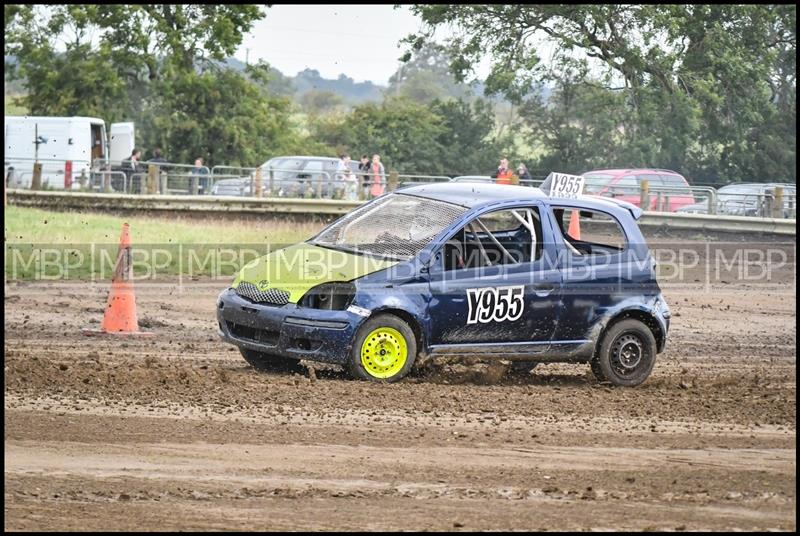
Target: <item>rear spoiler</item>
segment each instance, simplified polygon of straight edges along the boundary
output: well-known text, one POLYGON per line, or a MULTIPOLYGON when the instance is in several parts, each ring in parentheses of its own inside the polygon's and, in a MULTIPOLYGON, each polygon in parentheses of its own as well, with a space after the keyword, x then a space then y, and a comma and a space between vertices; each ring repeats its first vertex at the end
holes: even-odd
MULTIPOLYGON (((541 191, 547 195, 552 195, 545 192, 551 191, 551 188, 554 178, 562 183, 567 185, 567 190, 571 184, 575 184, 575 179, 581 188, 583 188, 584 180, 583 176, 576 176, 559 173, 551 172, 539 187, 541 191)), ((631 214, 635 220, 639 220, 643 212, 642 209, 628 202, 612 198, 597 195, 580 193, 578 197, 592 197, 602 199, 606 201, 614 203, 623 208, 627 209, 631 214)))
POLYGON ((628 210, 631 214, 635 220, 639 220, 644 211, 640 208, 628 202, 619 199, 596 195, 589 194, 585 194, 586 197, 593 197, 617 204, 619 206, 628 210))

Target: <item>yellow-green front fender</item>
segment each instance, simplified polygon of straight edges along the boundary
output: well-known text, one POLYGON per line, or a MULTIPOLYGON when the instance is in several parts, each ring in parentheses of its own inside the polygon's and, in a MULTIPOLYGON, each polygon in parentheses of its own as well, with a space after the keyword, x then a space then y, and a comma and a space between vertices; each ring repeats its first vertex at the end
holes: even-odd
POLYGON ((242 281, 256 286, 259 290, 277 289, 289 292, 289 303, 297 303, 308 290, 323 283, 351 281, 377 271, 392 267, 396 261, 378 259, 364 255, 359 255, 325 248, 306 243, 302 243, 274 252, 250 262, 241 269, 232 285, 235 289, 242 281))

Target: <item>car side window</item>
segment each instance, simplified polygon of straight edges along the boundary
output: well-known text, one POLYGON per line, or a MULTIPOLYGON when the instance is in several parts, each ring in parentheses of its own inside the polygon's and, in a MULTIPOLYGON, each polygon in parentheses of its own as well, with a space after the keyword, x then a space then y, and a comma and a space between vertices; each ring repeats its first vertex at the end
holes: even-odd
POLYGON ((639 193, 639 183, 636 176, 630 175, 622 177, 611 185, 609 193, 613 196, 616 195, 630 195, 639 193))
MULTIPOLYGON (((654 188, 665 185, 664 184, 661 176, 657 174, 640 174, 636 176, 640 189, 641 187, 641 182, 645 180, 648 181, 649 188, 654 188)), ((637 188, 637 192, 639 191, 637 188)))
POLYGON ((540 215, 537 207, 526 207, 493 211, 474 218, 451 237, 444 245, 441 252, 444 271, 500 265, 509 265, 535 261, 541 257, 542 247, 542 236, 540 215))
POLYGON ((554 206, 552 210, 559 230, 565 243, 573 254, 582 256, 593 255, 609 255, 618 253, 627 249, 627 239, 620 223, 612 216, 603 212, 587 209, 554 206))
POLYGON ((684 178, 678 175, 664 174, 660 175, 664 185, 671 188, 688 188, 688 184, 684 178))

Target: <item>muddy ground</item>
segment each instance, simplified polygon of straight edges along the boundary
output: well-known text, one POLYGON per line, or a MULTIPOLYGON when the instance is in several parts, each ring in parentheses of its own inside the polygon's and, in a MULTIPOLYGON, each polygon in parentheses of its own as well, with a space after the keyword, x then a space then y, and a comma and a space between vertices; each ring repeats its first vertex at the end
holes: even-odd
POLYGON ((227 281, 164 281, 136 286, 140 324, 156 334, 148 338, 89 338, 80 334, 81 327, 99 327, 108 290, 106 283, 7 283, 5 297, 5 530, 186 530, 201 529, 296 530, 474 530, 479 529, 566 530, 610 529, 619 530, 793 530, 796 526, 796 312, 793 274, 780 286, 730 285, 664 289, 674 315, 667 351, 659 356, 652 378, 637 389, 618 389, 596 383, 586 365, 542 364, 530 374, 512 373, 499 377, 487 366, 437 365, 392 386, 350 380, 339 370, 319 367, 302 375, 257 373, 215 335, 215 296, 227 281))

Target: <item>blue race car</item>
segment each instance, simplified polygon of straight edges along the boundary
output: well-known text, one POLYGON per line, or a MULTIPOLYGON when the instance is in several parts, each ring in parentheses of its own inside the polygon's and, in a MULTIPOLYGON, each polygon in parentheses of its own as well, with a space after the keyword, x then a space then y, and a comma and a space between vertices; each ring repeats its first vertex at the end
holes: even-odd
POLYGON ((300 359, 342 364, 355 376, 366 380, 394 382, 406 376, 419 356, 426 358, 446 354, 469 354, 508 360, 529 368, 540 362, 588 362, 597 379, 621 386, 635 386, 646 380, 666 342, 670 313, 656 280, 655 264, 636 222, 642 211, 631 204, 606 198, 553 196, 537 188, 477 183, 440 183, 408 188, 381 196, 340 218, 307 242, 275 251, 244 266, 228 289, 219 294, 217 309, 220 337, 239 347, 244 358, 257 369, 297 366, 300 359))

